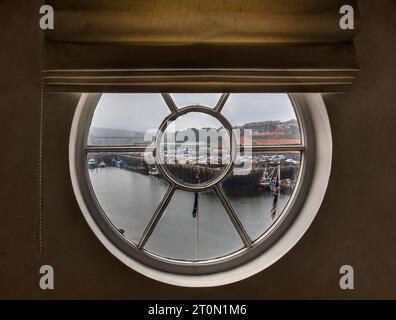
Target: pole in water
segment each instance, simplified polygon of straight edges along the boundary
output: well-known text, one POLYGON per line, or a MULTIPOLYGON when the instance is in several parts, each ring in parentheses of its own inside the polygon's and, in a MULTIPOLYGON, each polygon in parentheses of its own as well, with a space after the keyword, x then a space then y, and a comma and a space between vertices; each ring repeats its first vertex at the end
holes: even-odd
MULTIPOLYGON (((198 259, 199 251, 199 226, 198 207, 199 204, 198 199, 198 192, 195 192, 194 195, 194 201, 192 214, 193 218, 196 218, 196 259, 198 259)), ((195 169, 194 183, 197 184, 201 183, 200 182, 200 168, 198 164, 197 165, 195 169)))
MULTIPOLYGON (((192 213, 193 218, 195 218, 197 216, 198 208, 198 192, 195 192, 194 195, 194 201, 192 213)), ((198 164, 195 170, 194 182, 195 184, 199 184, 200 182, 200 171, 199 166, 198 164)))
POLYGON ((194 201, 192 214, 193 218, 196 218, 197 217, 198 205, 198 194, 197 191, 194 195, 194 201))
POLYGON ((196 216, 196 258, 198 261, 199 253, 199 218, 197 214, 196 216))

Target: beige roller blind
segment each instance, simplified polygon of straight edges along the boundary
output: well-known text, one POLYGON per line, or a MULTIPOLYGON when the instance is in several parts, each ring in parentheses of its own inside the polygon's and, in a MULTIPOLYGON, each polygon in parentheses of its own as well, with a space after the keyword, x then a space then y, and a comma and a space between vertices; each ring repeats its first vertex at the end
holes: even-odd
POLYGON ((340 7, 347 4, 352 5, 355 10, 355 27, 358 28, 358 9, 355 1, 339 0, 124 0, 111 1, 98 0, 52 0, 47 2, 55 9, 55 30, 45 31, 45 37, 43 82, 47 91, 87 91, 91 92, 110 91, 114 92, 135 91, 210 91, 321 92, 345 92, 352 83, 358 69, 355 60, 353 40, 357 30, 343 30, 339 27, 340 7))

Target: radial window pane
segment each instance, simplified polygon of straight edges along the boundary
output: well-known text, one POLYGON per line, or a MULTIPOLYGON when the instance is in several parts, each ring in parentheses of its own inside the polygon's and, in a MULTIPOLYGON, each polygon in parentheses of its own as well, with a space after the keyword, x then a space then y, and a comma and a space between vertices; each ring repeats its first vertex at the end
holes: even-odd
POLYGON ((195 105, 210 107, 210 108, 214 108, 219 100, 222 94, 212 93, 175 93, 171 94, 171 95, 175 103, 178 108, 181 108, 189 106, 197 106, 195 105))
POLYGON ((159 126, 163 120, 170 112, 165 102, 160 94, 111 94, 103 94, 94 112, 88 137, 88 145, 125 145, 144 146, 153 142, 159 126))
POLYGON ((89 153, 87 157, 88 171, 91 184, 97 200, 107 217, 119 232, 132 242, 137 244, 139 239, 158 205, 163 197, 168 187, 167 182, 160 177, 157 168, 148 160, 146 161, 143 153, 89 153))
POLYGON ((196 218, 193 215, 193 210, 195 199, 195 193, 178 190, 174 195, 153 233, 146 244, 144 249, 150 252, 163 257, 180 260, 190 260, 192 261, 214 259, 230 254, 242 248, 243 244, 239 236, 218 199, 212 190, 199 193, 196 218))
POLYGON ((295 190, 300 169, 301 154, 299 152, 251 153, 247 152, 238 156, 237 162, 232 174, 226 178, 223 184, 226 194, 232 205, 242 224, 253 241, 257 239, 269 229, 281 214, 295 190), (277 180, 278 172, 280 178, 279 182, 280 194, 277 194, 277 180), (275 203, 276 212, 274 217, 272 209, 275 203))
POLYGON ((256 146, 297 144, 301 144, 300 132, 298 123, 294 108, 287 94, 266 94, 261 93, 257 94, 231 94, 228 99, 222 111, 222 113, 229 121, 240 138, 240 145, 249 145, 251 144, 256 146))

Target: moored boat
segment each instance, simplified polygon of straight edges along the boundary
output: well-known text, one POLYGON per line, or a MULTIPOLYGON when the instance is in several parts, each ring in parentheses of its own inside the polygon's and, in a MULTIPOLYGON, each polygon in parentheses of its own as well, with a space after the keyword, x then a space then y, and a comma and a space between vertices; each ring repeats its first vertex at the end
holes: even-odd
POLYGON ((268 190, 268 191, 271 190, 272 182, 275 170, 276 169, 271 169, 269 172, 266 167, 262 176, 258 182, 257 186, 259 187, 257 188, 268 190))
POLYGON ((94 159, 92 158, 88 160, 88 168, 91 169, 97 168, 97 161, 94 159))
POLYGON ((282 191, 292 191, 293 189, 293 181, 290 179, 283 179, 285 180, 281 180, 280 186, 282 191))
POLYGON ((155 167, 149 167, 149 172, 148 170, 149 175, 158 176, 159 174, 159 170, 155 167))

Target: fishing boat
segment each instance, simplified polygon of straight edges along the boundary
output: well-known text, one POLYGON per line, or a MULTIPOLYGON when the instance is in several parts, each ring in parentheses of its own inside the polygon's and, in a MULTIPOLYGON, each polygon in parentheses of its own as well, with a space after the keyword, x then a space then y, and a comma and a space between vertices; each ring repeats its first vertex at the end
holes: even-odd
POLYGON ((258 182, 258 188, 263 189, 270 189, 271 185, 271 180, 266 179, 268 178, 262 177, 258 182))
POLYGON ((275 170, 274 168, 269 171, 265 168, 263 175, 258 182, 257 186, 261 189, 270 190, 272 185, 272 182, 275 170))

